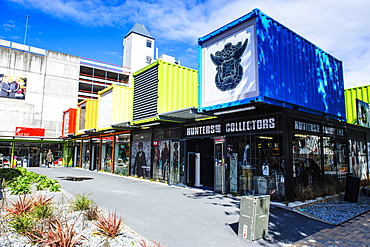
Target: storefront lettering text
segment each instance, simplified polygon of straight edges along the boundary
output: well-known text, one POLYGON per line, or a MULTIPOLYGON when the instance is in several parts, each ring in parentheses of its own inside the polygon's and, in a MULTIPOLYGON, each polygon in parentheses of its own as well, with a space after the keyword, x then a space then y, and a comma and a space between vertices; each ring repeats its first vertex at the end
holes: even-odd
POLYGON ((247 121, 228 123, 227 122, 225 126, 226 128, 226 132, 240 132, 245 131, 256 130, 271 129, 275 128, 275 120, 274 118, 270 118, 268 119, 263 119, 247 121))
POLYGON ((307 123, 298 121, 295 121, 295 129, 298 130, 306 131, 315 132, 319 133, 320 131, 320 126, 316 124, 307 123))
POLYGON ((201 126, 194 127, 191 127, 187 128, 187 136, 205 135, 210 134, 221 133, 221 125, 219 124, 215 125, 201 126))

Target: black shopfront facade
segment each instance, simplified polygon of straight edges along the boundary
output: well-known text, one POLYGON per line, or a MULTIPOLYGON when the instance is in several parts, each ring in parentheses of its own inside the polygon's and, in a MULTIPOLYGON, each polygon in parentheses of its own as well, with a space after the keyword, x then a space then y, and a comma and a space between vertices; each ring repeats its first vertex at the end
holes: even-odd
POLYGON ((230 114, 216 114, 207 120, 178 123, 172 122, 159 122, 150 128, 132 131, 131 136, 131 150, 130 175, 181 186, 197 187, 212 190, 218 193, 239 195, 254 194, 269 194, 272 200, 293 200, 295 196, 295 188, 299 185, 307 186, 317 183, 321 180, 344 180, 347 174, 353 172, 349 165, 349 140, 360 139, 365 149, 354 160, 365 160, 361 163, 367 164, 368 158, 368 129, 356 127, 349 127, 345 122, 306 112, 275 106, 257 105, 251 110, 238 112, 230 114))
POLYGON ((224 194, 270 194, 273 200, 294 199, 294 189, 297 184, 311 184, 323 178, 338 179, 343 179, 348 171, 346 156, 347 151, 346 130, 346 124, 343 122, 291 109, 275 107, 269 107, 257 107, 252 111, 247 111, 230 114, 219 115, 217 119, 202 121, 184 126, 182 138, 185 142, 186 172, 186 183, 192 186, 210 188, 216 192, 224 194), (199 165, 194 164, 192 157, 193 153, 199 165))

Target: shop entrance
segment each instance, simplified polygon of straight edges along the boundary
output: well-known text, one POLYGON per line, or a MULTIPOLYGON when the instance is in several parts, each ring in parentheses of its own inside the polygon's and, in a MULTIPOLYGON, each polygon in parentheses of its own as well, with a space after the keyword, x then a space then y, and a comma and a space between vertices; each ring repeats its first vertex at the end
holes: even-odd
POLYGON ((216 138, 214 142, 214 172, 214 191, 220 193, 224 194, 226 191, 226 170, 224 149, 225 141, 223 138, 216 138))
POLYGON ((214 143, 213 139, 209 138, 198 139, 188 140, 186 144, 187 148, 187 152, 188 162, 186 183, 190 186, 195 186, 195 183, 196 175, 199 171, 199 184, 196 185, 197 187, 201 187, 213 190, 214 188, 214 143), (199 162, 199 169, 197 172, 197 167, 196 162, 199 162))

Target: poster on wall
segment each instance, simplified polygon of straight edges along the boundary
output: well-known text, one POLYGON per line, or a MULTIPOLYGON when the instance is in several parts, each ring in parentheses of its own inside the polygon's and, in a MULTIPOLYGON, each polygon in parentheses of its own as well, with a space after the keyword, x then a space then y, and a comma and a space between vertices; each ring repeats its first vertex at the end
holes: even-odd
POLYGON ((170 160, 170 182, 173 183, 180 183, 180 176, 182 169, 182 168, 180 164, 180 142, 174 141, 172 141, 170 147, 170 151, 171 155, 170 160))
POLYGON ((0 84, 1 88, 0 93, 0 97, 10 98, 19 99, 25 99, 26 91, 26 87, 27 79, 25 78, 13 76, 9 76, 2 74, 0 74, 0 84))
POLYGON ((206 107, 245 99, 250 97, 254 97, 258 95, 256 77, 255 38, 254 30, 254 26, 252 25, 241 31, 202 47, 202 79, 201 83, 202 97, 201 107, 206 107))
POLYGON ((370 127, 370 109, 369 104, 365 102, 358 99, 356 99, 357 107, 357 121, 358 125, 365 127, 370 127))
POLYGON ((150 178, 151 178, 151 164, 150 160, 151 150, 151 142, 149 141, 134 141, 136 142, 132 142, 132 146, 131 153, 132 151, 131 164, 131 172, 130 174, 134 176, 135 175, 139 177, 150 178))
POLYGON ((167 141, 158 141, 154 142, 153 147, 154 145, 154 177, 161 180, 168 181, 169 179, 170 159, 170 142, 169 140, 167 141))
POLYGON ((361 141, 357 141, 349 140, 350 150, 349 157, 350 169, 350 173, 351 173, 355 176, 359 176, 361 180, 367 179, 369 177, 368 164, 366 156, 366 143, 361 141))

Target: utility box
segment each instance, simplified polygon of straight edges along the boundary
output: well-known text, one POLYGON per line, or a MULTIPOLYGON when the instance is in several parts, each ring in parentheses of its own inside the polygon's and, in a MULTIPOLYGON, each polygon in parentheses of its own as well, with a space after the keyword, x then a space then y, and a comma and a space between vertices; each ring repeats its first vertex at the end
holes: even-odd
POLYGON ((261 195, 257 196, 249 195, 241 197, 240 212, 238 232, 238 235, 249 240, 256 240, 266 236, 268 233, 268 227, 270 204, 270 195, 261 195))

